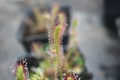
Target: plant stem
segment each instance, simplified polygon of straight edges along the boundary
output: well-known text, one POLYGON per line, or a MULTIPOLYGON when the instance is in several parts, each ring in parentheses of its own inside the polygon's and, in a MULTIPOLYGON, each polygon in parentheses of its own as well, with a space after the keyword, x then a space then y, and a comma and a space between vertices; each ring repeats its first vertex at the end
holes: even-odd
POLYGON ((57 68, 58 64, 57 66, 57 60, 55 58, 54 63, 54 70, 55 68, 54 76, 54 80, 57 80, 57 70, 58 66, 57 68))

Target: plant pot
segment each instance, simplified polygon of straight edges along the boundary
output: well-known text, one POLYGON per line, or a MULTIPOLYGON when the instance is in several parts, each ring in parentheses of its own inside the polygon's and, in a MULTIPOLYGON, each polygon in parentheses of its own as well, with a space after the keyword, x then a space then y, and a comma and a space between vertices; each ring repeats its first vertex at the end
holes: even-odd
MULTIPOLYGON (((20 28, 19 28, 17 37, 20 42, 24 47, 27 52, 29 53, 31 50, 31 46, 32 42, 39 42, 45 44, 43 43, 48 43, 48 35, 46 31, 46 33, 42 33, 31 35, 27 35, 28 31, 28 26, 23 20, 21 24, 20 23, 20 28)), ((63 46, 68 44, 69 37, 69 33, 67 32, 69 32, 70 20, 70 8, 67 6, 61 6, 60 9, 60 11, 64 11, 67 17, 67 23, 68 25, 66 29, 65 35, 63 37, 63 46)), ((25 16, 25 19, 29 18, 34 20, 35 19, 34 12, 33 14, 32 10, 28 10, 25 16)), ((48 10, 51 8, 47 8, 48 10)))

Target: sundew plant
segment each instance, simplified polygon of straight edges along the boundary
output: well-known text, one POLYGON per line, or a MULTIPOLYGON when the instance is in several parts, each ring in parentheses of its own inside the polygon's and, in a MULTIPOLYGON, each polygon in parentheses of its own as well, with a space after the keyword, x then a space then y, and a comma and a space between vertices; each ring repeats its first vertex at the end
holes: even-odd
MULTIPOLYGON (((66 66, 67 65, 64 58, 63 46, 62 45, 62 40, 65 29, 67 25, 66 23, 62 24, 57 24, 57 26, 55 22, 55 26, 52 26, 51 24, 49 31, 49 48, 47 49, 49 53, 50 54, 51 54, 53 59, 53 63, 50 64, 53 64, 54 68, 54 71, 53 78, 52 80, 80 80, 81 79, 77 76, 79 75, 77 75, 70 70, 67 69, 66 66)), ((12 68, 17 80, 50 80, 52 79, 49 79, 48 77, 44 77, 46 76, 42 73, 40 68, 38 68, 36 72, 29 78, 29 75, 27 67, 26 59, 21 59, 19 62, 17 61, 16 60, 12 66, 12 68)), ((36 49, 38 49, 37 47, 36 49)))
MULTIPOLYGON (((50 20, 50 24, 52 24, 46 29, 48 29, 48 33, 49 47, 47 47, 46 51, 50 56, 45 57, 46 61, 46 63, 48 63, 47 60, 51 61, 50 65, 51 64, 53 65, 52 70, 53 68, 53 72, 52 79, 45 75, 44 74, 42 71, 44 70, 42 69, 41 70, 41 67, 38 67, 35 73, 30 76, 29 78, 29 73, 28 71, 26 59, 23 58, 18 61, 16 59, 10 68, 12 68, 12 71, 15 76, 16 76, 16 80, 80 80, 79 75, 75 73, 67 68, 67 64, 68 65, 66 60, 65 57, 63 49, 63 45, 61 44, 63 44, 62 40, 63 40, 65 30, 67 26, 66 19, 66 14, 65 16, 64 12, 58 12, 59 10, 59 8, 56 4, 53 9, 52 7, 52 9, 51 14, 48 15, 51 15, 51 19, 54 19, 52 20, 54 21, 50 20)), ((41 57, 41 54, 44 53, 45 53, 43 47, 41 47, 41 45, 36 44, 38 43, 33 43, 33 47, 32 45, 33 50, 37 55, 41 57)), ((38 16, 40 16, 40 15, 37 10, 35 10, 36 14, 36 18, 38 16)), ((78 24, 76 23, 78 22, 74 21, 73 26, 74 27, 78 24)), ((42 68, 44 68, 45 66, 42 62, 40 62, 42 65, 42 68)), ((37 20, 40 21, 40 18, 38 17, 37 20)), ((38 26, 43 25, 41 24, 37 24, 38 26)), ((48 65, 46 66, 48 67, 50 66, 48 65)), ((44 56, 43 54, 42 57, 44 56)))
POLYGON ((16 80, 29 80, 29 72, 28 71, 26 59, 23 58, 21 59, 18 61, 19 60, 14 60, 14 61, 11 67, 10 67, 12 71, 12 73, 16 76, 16 80))
POLYGON ((48 34, 49 38, 49 45, 50 43, 49 49, 48 49, 51 54, 53 55, 54 61, 53 61, 55 73, 54 74, 54 80, 57 80, 57 77, 60 76, 60 78, 58 79, 63 80, 79 80, 81 79, 77 76, 79 75, 74 74, 71 70, 67 70, 67 66, 66 68, 67 65, 65 61, 63 49, 62 40, 64 35, 63 35, 65 30, 67 26, 66 22, 65 21, 64 14, 62 13, 60 14, 59 15, 59 20, 55 20, 55 23, 50 26, 49 29, 49 34, 48 32, 49 36, 48 34))
POLYGON ((66 27, 66 24, 59 24, 59 21, 58 20, 54 20, 57 21, 49 27, 48 35, 49 39, 49 45, 50 43, 49 50, 50 54, 52 54, 54 59, 53 64, 54 62, 54 66, 55 72, 54 74, 55 80, 57 79, 58 68, 59 70, 60 68, 61 73, 60 74, 62 79, 62 69, 61 68, 65 67, 63 65, 63 60, 64 60, 63 56, 64 58, 63 53, 62 42, 62 38, 64 31, 66 27))

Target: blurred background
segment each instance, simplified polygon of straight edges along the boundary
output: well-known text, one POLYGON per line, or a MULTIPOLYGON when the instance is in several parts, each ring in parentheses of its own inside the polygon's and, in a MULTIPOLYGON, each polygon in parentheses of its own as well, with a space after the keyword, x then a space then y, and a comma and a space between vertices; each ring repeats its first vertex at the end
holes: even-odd
POLYGON ((23 46, 22 46, 17 38, 20 35, 17 35, 20 25, 25 16, 26 11, 37 5, 43 5, 41 4, 50 5, 56 3, 60 4, 61 5, 66 5, 70 6, 71 11, 71 19, 74 18, 78 20, 78 25, 77 29, 79 33, 77 33, 79 37, 79 43, 80 41, 79 47, 83 54, 87 63, 89 70, 93 75, 93 80, 120 80, 120 39, 119 41, 120 33, 120 18, 119 20, 120 14, 120 1, 118 0, 0 0, 0 80, 13 80, 15 79, 10 72, 10 68, 9 68, 11 65, 13 60, 21 56, 26 54, 26 52, 23 46))

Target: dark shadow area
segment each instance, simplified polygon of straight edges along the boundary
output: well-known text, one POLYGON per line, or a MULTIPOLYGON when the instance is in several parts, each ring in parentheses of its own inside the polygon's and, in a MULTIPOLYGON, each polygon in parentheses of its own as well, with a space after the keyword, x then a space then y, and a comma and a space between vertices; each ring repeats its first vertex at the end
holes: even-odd
MULTIPOLYGON (((100 65, 101 71, 102 69, 105 74, 105 77, 108 78, 112 79, 113 80, 120 80, 120 44, 119 37, 116 41, 115 39, 116 44, 109 46, 106 48, 106 51, 109 56, 110 54, 113 59, 114 57, 115 63, 113 63, 109 65, 105 64, 102 64, 100 65)), ((105 61, 108 62, 110 61, 105 61)))
POLYGON ((120 0, 104 0, 104 10, 103 8, 104 12, 103 20, 105 27, 106 25, 106 29, 107 29, 109 34, 111 38, 117 38, 118 36, 117 28, 115 23, 116 17, 117 19, 120 15, 120 0))

